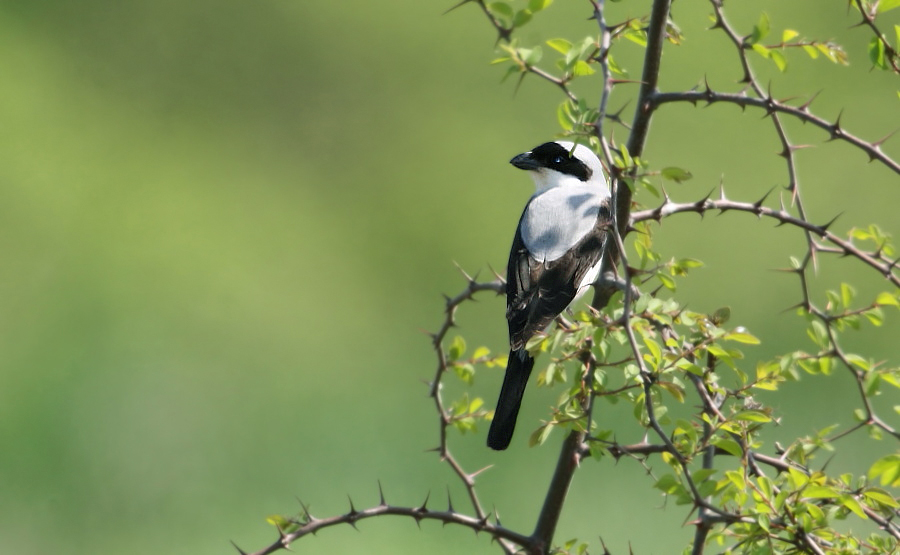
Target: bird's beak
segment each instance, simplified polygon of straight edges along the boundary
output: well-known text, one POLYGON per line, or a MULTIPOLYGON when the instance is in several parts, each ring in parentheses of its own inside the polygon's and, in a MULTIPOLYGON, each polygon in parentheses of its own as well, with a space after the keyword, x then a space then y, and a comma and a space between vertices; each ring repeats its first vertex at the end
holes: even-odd
POLYGON ((517 168, 525 170, 535 170, 541 167, 533 157, 532 158, 531 152, 527 152, 518 155, 511 159, 510 163, 517 168))

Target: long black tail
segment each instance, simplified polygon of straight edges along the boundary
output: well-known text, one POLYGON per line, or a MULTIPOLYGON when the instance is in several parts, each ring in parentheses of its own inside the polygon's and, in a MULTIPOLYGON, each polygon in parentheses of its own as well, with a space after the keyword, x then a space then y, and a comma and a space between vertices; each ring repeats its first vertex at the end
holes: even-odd
POLYGON ((507 448, 514 433, 517 417, 529 376, 534 365, 534 360, 525 349, 510 351, 507 368, 494 415, 488 435, 487 445, 494 450, 503 450, 507 448))

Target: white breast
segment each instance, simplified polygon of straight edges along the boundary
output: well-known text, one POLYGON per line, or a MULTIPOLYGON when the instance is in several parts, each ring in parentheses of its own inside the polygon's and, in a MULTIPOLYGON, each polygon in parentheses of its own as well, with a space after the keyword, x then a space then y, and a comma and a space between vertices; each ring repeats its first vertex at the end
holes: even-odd
POLYGON ((538 261, 550 261, 560 258, 593 228, 597 218, 601 202, 608 194, 602 189, 584 185, 574 186, 554 187, 539 193, 532 198, 523 215, 521 225, 521 235, 526 248, 538 261))

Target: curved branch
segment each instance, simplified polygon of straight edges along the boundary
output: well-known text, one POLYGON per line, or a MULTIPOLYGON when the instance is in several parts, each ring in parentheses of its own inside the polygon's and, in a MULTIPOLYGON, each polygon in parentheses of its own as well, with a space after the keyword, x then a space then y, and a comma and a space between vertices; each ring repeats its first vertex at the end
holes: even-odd
POLYGON ((281 531, 277 540, 265 548, 256 552, 248 553, 235 546, 241 555, 267 555, 289 547, 291 543, 309 534, 314 534, 324 528, 344 524, 356 527, 356 522, 369 518, 387 515, 405 516, 414 519, 417 524, 423 520, 434 520, 447 524, 454 524, 466 527, 478 532, 485 532, 498 539, 506 540, 527 547, 533 541, 529 538, 497 524, 493 524, 486 518, 476 518, 455 512, 451 507, 444 511, 436 511, 428 509, 425 503, 418 507, 390 506, 382 500, 379 505, 363 510, 356 510, 351 503, 350 511, 344 514, 322 519, 313 517, 305 510, 305 521, 292 523, 300 527, 289 532, 281 531))
POLYGON ((809 110, 809 103, 799 107, 789 106, 770 97, 760 98, 750 97, 743 93, 721 93, 706 88, 706 90, 662 93, 658 92, 650 96, 650 102, 656 107, 666 103, 675 102, 689 102, 694 104, 698 102, 715 103, 728 103, 735 104, 743 108, 749 106, 762 109, 769 113, 783 113, 791 116, 805 123, 810 123, 826 131, 829 135, 829 140, 842 140, 855 146, 867 154, 871 160, 877 160, 896 173, 900 175, 900 162, 895 161, 881 150, 881 141, 868 142, 844 130, 841 126, 839 121, 834 123, 812 114, 809 110))
MULTIPOLYGON (((853 256, 879 272, 895 286, 900 287, 900 274, 895 272, 900 267, 897 260, 888 260, 882 253, 868 253, 854 245, 851 241, 843 239, 828 231, 830 223, 823 225, 816 225, 792 215, 783 209, 775 209, 761 205, 761 200, 755 203, 737 202, 722 197, 718 199, 707 198, 691 203, 676 203, 667 199, 657 208, 639 211, 632 214, 633 222, 652 220, 660 221, 664 217, 679 213, 696 213, 702 215, 711 210, 748 212, 757 216, 772 218, 783 224, 789 224, 822 238, 836 246, 837 254, 853 256)), ((833 252, 817 246, 818 251, 833 252)))

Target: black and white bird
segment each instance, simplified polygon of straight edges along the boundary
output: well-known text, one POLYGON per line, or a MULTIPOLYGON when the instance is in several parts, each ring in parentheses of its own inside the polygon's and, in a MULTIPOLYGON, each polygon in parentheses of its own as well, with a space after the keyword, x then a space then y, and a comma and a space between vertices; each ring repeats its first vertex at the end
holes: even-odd
POLYGON ((564 141, 543 144, 512 159, 511 165, 529 172, 537 189, 525 207, 513 240, 507 271, 507 309, 510 349, 507 368, 488 437, 488 446, 496 450, 506 449, 511 441, 527 381, 534 365, 534 360, 525 349, 526 343, 536 334, 541 332, 563 311, 599 278, 611 227, 609 186, 599 158, 588 147, 564 141))

